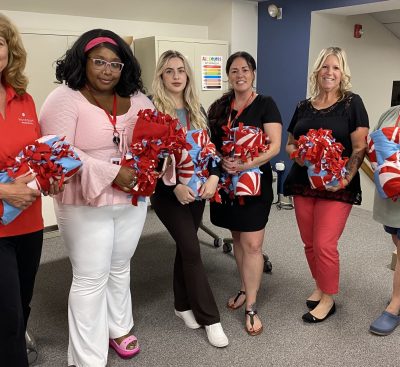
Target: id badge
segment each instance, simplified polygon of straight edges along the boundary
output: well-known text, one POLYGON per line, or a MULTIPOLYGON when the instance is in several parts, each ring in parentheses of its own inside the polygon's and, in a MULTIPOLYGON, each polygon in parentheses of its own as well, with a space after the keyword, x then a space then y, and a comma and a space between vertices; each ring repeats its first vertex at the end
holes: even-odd
POLYGON ((111 163, 116 165, 120 165, 121 163, 121 157, 112 157, 110 160, 111 163))

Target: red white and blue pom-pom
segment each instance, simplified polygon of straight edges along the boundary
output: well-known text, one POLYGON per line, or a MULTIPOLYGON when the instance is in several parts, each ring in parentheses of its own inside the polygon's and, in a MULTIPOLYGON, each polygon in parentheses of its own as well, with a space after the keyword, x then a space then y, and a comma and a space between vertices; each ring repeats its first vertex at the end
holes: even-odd
MULTIPOLYGON (((167 114, 164 114, 156 110, 147 109, 139 111, 137 121, 133 133, 132 142, 128 152, 122 160, 121 165, 135 169, 137 174, 137 180, 135 185, 130 192, 132 196, 132 204, 137 206, 138 200, 143 200, 153 194, 160 174, 156 170, 161 159, 173 154, 177 154, 190 148, 185 139, 185 131, 180 125, 178 120, 167 114)), ((119 189, 115 184, 115 188, 119 189)))
POLYGON ((341 184, 347 172, 345 166, 349 158, 343 158, 342 154, 344 150, 344 146, 333 138, 331 130, 325 129, 310 129, 308 133, 299 137, 297 141, 297 149, 291 154, 291 158, 300 158, 308 168, 308 176, 312 188, 316 189, 323 190, 330 186, 332 187, 341 184))
MULTIPOLYGON (((214 167, 219 163, 220 159, 217 154, 215 146, 211 141, 206 129, 196 129, 187 131, 186 138, 187 143, 191 146, 190 150, 180 155, 175 156, 177 173, 179 182, 188 185, 196 195, 196 198, 199 199, 199 191, 201 187, 207 180, 209 176, 209 163, 214 167)), ((216 201, 220 203, 221 199, 217 190, 211 201, 216 201)))
MULTIPOLYGON (((27 185, 32 188, 37 189, 44 193, 48 192, 52 183, 57 181, 60 188, 66 180, 74 175, 79 169, 82 163, 71 145, 64 141, 65 137, 61 138, 55 135, 49 135, 41 138, 26 146, 15 158, 11 158, 5 162, 0 170, 0 183, 10 183, 20 177, 35 174, 35 178, 27 185)), ((3 224, 8 224, 20 214, 21 210, 12 206, 5 201, 0 201, 0 212, 1 216, 0 221, 3 224)))

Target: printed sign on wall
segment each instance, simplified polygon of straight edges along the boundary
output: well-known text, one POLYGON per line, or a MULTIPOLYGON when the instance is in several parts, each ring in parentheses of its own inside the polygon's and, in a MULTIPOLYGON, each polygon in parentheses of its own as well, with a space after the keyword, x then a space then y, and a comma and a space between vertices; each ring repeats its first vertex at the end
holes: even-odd
POLYGON ((201 64, 202 66, 202 90, 222 90, 222 56, 202 56, 201 64))

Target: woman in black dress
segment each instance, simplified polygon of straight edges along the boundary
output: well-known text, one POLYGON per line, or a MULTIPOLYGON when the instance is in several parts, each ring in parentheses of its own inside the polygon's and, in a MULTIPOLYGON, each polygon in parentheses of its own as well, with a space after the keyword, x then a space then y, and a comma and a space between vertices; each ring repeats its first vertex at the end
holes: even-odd
POLYGON ((270 143, 269 150, 255 158, 246 162, 226 157, 222 161, 222 169, 226 172, 234 175, 251 168, 259 167, 262 172, 261 179, 261 194, 257 196, 245 196, 244 203, 240 203, 238 197, 230 198, 228 194, 221 192, 223 204, 211 203, 211 220, 214 225, 229 229, 232 234, 234 249, 234 253, 241 281, 239 293, 235 296, 229 299, 227 306, 232 309, 237 309, 246 303, 246 330, 251 335, 259 335, 262 331, 262 324, 260 319, 257 315, 256 304, 257 293, 260 286, 263 270, 263 262, 262 247, 265 229, 273 198, 272 185, 272 171, 269 161, 280 151, 281 137, 281 118, 278 108, 271 97, 259 95, 253 90, 256 67, 254 58, 246 52, 238 52, 228 57, 226 69, 231 89, 218 100, 213 103, 209 110, 209 118, 213 142, 215 143, 217 150, 221 152, 222 140, 224 133, 222 126, 237 127, 240 122, 247 126, 254 126, 263 130, 269 138, 270 143))
POLYGON ((346 166, 347 174, 339 185, 321 190, 312 189, 308 178, 307 169, 299 158, 295 160, 284 184, 285 195, 294 195, 294 200, 296 217, 306 256, 315 284, 314 290, 305 303, 311 311, 303 315, 303 321, 311 323, 321 322, 334 313, 336 308, 333 297, 339 291, 339 266, 338 241, 344 228, 353 204, 361 204, 360 177, 358 171, 364 157, 369 124, 367 112, 359 95, 350 92, 350 73, 344 51, 337 47, 330 47, 321 51, 317 59, 310 77, 310 99, 299 102, 288 129, 289 134, 286 149, 289 155, 297 148, 296 140, 311 129, 331 129, 333 137, 344 146, 343 157, 350 157, 346 166))

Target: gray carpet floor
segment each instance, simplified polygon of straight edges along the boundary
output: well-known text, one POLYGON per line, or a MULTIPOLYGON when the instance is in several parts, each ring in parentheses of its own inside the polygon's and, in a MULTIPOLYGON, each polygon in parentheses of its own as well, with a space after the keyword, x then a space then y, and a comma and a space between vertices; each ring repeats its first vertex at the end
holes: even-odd
MULTIPOLYGON (((228 297, 237 292, 239 284, 233 257, 212 246, 213 239, 202 231, 198 231, 202 246, 202 256, 217 303, 220 308, 222 323, 231 345, 223 349, 214 348, 207 341, 204 329, 190 330, 173 313, 172 272, 175 247, 172 239, 155 216, 154 212, 150 211, 140 243, 132 262, 132 286, 133 310, 135 322, 134 333, 138 336, 142 349, 141 353, 130 360, 121 360, 111 349, 109 355, 109 367, 131 366, 302 366, 400 366, 400 329, 386 337, 377 337, 368 332, 369 323, 381 313, 390 296, 392 273, 388 266, 393 248, 389 236, 384 233, 380 225, 372 220, 371 213, 358 208, 354 208, 340 242, 341 268, 341 290, 336 299, 338 312, 325 322, 315 325, 304 324, 300 317, 306 312, 305 301, 312 289, 312 282, 304 255, 294 216, 294 210, 277 210, 274 206, 267 227, 264 249, 269 256, 273 266, 272 274, 264 274, 258 301, 258 310, 264 324, 264 333, 252 338, 244 331, 244 310, 230 311, 225 306, 228 297)), ((60 236, 45 239, 42 262, 38 275, 29 327, 37 341, 40 355, 37 366, 50 367, 67 366, 66 359, 68 336, 67 313, 67 300, 71 277, 71 267, 64 250, 60 236)), ((214 227, 209 223, 207 207, 203 222, 223 237, 228 236, 228 232, 214 227)))

